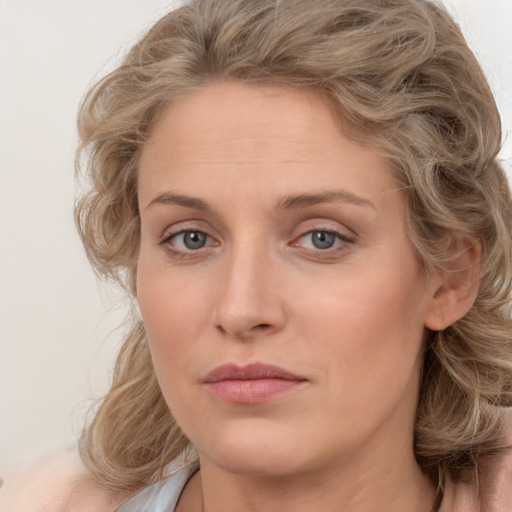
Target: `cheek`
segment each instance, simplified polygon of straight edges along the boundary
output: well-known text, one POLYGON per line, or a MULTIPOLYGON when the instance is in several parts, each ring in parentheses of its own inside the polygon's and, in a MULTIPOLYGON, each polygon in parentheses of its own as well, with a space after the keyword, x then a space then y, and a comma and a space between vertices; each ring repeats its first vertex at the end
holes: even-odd
POLYGON ((161 268, 149 265, 141 258, 139 262, 137 277, 137 298, 145 327, 155 369, 164 393, 169 386, 165 383, 190 369, 187 356, 194 348, 195 344, 206 325, 209 314, 208 290, 200 289, 195 285, 190 285, 190 280, 180 278, 179 273, 166 271, 165 265, 161 268))
POLYGON ((389 400, 391 393, 400 394, 408 384, 418 378, 424 328, 423 323, 425 305, 421 275, 412 263, 409 268, 405 265, 395 272, 393 266, 387 266, 385 272, 352 273, 334 281, 320 293, 309 294, 301 299, 299 314, 302 332, 309 332, 308 341, 315 340, 323 349, 312 353, 313 357, 325 366, 325 374, 332 384, 331 390, 342 389, 354 407, 361 407, 363 402, 372 407, 377 407, 389 400))
POLYGON ((421 278, 416 272, 400 272, 394 273, 389 268, 384 272, 368 272, 364 275, 354 272, 333 278, 322 287, 315 288, 315 283, 303 284, 304 288, 309 290, 308 294, 297 294, 296 303, 296 316, 309 324, 309 328, 318 333, 327 332, 335 333, 346 347, 361 347, 366 344, 379 346, 386 339, 394 340, 399 345, 400 340, 407 341, 410 335, 414 340, 423 330, 423 322, 425 307, 425 302, 421 288, 421 278))

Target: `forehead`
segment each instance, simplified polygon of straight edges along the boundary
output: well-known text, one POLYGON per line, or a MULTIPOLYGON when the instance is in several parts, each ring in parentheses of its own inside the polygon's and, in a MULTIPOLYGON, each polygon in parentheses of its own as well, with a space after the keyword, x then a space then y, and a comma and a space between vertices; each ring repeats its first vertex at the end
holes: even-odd
POLYGON ((235 181, 239 191, 246 187, 255 193, 257 186, 266 187, 267 193, 298 193, 315 187, 324 190, 336 185, 346 185, 359 195, 381 195, 397 188, 385 159, 374 148, 365 148, 343 135, 338 119, 331 108, 318 92, 303 89, 298 90, 283 86, 257 86, 231 82, 217 82, 190 93, 166 107, 159 117, 143 150, 140 166, 139 196, 147 201, 149 195, 175 187, 194 185, 195 189, 211 192, 210 181, 217 179, 224 180, 226 185, 235 181))
POLYGON ((262 85, 250 85, 232 81, 228 82, 215 82, 187 94, 167 106, 159 117, 143 153, 155 150, 157 145, 164 143, 175 151, 179 151, 191 146, 211 145, 215 147, 231 142, 239 146, 243 139, 248 145, 252 137, 255 146, 260 139, 265 139, 266 144, 274 142, 281 144, 287 140, 294 141, 301 137, 306 142, 325 142, 326 135, 336 132, 337 120, 332 111, 323 100, 319 93, 304 89, 297 90, 284 86, 262 85))

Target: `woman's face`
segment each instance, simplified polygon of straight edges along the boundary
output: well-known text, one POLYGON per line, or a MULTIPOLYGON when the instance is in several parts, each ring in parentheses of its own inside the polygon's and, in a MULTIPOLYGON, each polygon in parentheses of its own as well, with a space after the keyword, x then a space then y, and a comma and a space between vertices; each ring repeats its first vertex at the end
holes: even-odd
POLYGON ((288 474, 355 461, 372 464, 381 459, 412 456, 412 435, 422 355, 422 337, 434 287, 424 277, 406 236, 404 199, 384 159, 373 149, 365 149, 343 137, 329 108, 316 93, 275 87, 216 82, 188 95, 163 111, 143 151, 140 167, 139 200, 142 227, 137 279, 138 298, 157 375, 166 401, 180 426, 199 451, 201 462, 244 474, 288 474))

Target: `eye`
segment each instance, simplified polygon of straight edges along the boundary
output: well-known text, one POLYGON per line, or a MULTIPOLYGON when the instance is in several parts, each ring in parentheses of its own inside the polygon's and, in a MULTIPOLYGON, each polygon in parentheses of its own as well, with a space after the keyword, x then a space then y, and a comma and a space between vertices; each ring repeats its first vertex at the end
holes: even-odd
POLYGON ((336 235, 331 232, 319 231, 315 231, 310 233, 311 241, 312 245, 318 249, 328 249, 334 246, 336 242, 336 235))
POLYGON ((306 249, 325 251, 331 249, 335 249, 340 245, 346 242, 347 243, 352 242, 352 239, 340 232, 332 230, 311 230, 299 237, 293 244, 295 246, 299 246, 306 249))
POLYGON ((180 243, 186 248, 190 250, 196 250, 201 248, 205 246, 207 239, 207 234, 197 231, 187 231, 174 236, 175 243, 180 243))
POLYGON ((183 253, 197 251, 209 245, 213 245, 215 244, 214 240, 205 233, 198 230, 182 230, 176 233, 173 233, 166 237, 162 242, 162 244, 167 245, 168 248, 174 252, 183 253))

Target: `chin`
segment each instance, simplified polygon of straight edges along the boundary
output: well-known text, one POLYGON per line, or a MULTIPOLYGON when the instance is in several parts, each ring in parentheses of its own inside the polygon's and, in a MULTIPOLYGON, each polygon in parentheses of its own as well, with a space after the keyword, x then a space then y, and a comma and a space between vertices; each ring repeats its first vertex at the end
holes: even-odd
POLYGON ((286 429, 278 428, 273 424, 261 425, 265 422, 246 419, 244 424, 244 420, 239 420, 233 425, 214 434, 215 440, 212 438, 194 443, 199 452, 199 456, 207 459, 217 466, 233 474, 267 477, 281 477, 304 472, 306 468, 311 468, 311 461, 307 455, 305 443, 299 437, 297 431, 293 436, 286 429))

